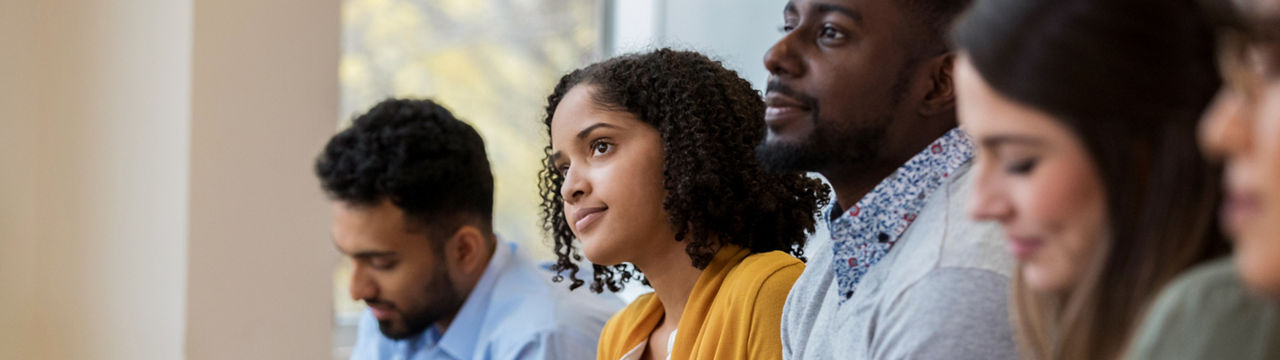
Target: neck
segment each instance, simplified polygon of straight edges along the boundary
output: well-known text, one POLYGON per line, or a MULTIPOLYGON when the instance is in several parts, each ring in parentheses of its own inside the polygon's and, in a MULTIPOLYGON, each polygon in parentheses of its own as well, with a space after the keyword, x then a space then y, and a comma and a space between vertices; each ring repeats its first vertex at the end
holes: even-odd
POLYGON ((932 120, 923 122, 916 126, 910 127, 911 131, 892 131, 885 134, 886 138, 885 144, 894 144, 880 150, 879 156, 875 160, 857 163, 833 163, 829 168, 819 172, 828 180, 837 196, 837 204, 843 210, 849 209, 870 192, 880 183, 914 156, 955 126, 955 121, 932 120))
POLYGON ((685 250, 685 242, 672 242, 677 245, 669 250, 642 263, 638 262, 634 263, 644 274, 664 308, 664 316, 659 326, 673 326, 679 323, 683 311, 702 270, 693 266, 689 257, 685 250))
POLYGON ((855 204, 901 165, 904 160, 896 165, 887 165, 868 167, 863 167, 849 174, 839 171, 826 171, 819 173, 827 179, 836 194, 836 202, 842 211, 850 209, 855 204))
MULTIPOLYGON (((497 246, 502 246, 491 239, 487 248, 483 249, 483 254, 478 265, 478 271, 470 271, 460 283, 456 280, 449 281, 448 285, 453 286, 455 290, 453 295, 457 304, 457 309, 451 314, 446 316, 434 323, 440 334, 444 334, 451 324, 480 280, 483 276, 496 251, 497 246)), ((448 274, 445 276, 450 276, 453 274, 448 274)))

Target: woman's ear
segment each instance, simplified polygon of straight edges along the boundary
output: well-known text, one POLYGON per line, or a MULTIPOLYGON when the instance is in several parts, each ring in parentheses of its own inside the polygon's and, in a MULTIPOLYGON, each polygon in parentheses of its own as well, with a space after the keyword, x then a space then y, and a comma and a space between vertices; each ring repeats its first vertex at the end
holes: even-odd
POLYGON ((948 52, 929 59, 926 68, 930 69, 931 86, 920 105, 920 115, 930 117, 949 112, 954 112, 955 98, 955 91, 953 74, 955 53, 948 52))

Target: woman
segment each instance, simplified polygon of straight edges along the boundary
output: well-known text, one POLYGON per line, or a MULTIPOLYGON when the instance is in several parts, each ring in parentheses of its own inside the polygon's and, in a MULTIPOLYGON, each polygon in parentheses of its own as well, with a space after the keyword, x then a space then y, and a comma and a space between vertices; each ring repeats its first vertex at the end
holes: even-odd
POLYGON ((1221 252, 1211 214, 1217 196, 1214 172, 1202 160, 1194 141, 1196 120, 1218 84, 1213 61, 1211 32, 1190 1, 983 0, 957 23, 954 36, 960 51, 956 67, 958 120, 979 145, 972 216, 1001 223, 1018 264, 1013 294, 1016 337, 1024 357, 1038 359, 1113 359, 1120 355, 1138 318, 1156 292, 1178 273, 1221 252))
POLYGON ((1214 1, 1205 2, 1221 22, 1219 59, 1225 84, 1202 122, 1201 141, 1209 153, 1224 162, 1226 200, 1221 213, 1225 229, 1235 242, 1234 257, 1204 265, 1180 277, 1161 293, 1136 336, 1127 357, 1133 359, 1280 359, 1280 180, 1280 94, 1280 20, 1280 2, 1272 0, 1214 1))
POLYGON ((574 288, 582 285, 575 262, 583 255, 595 265, 590 289, 619 291, 624 282, 640 275, 655 291, 642 296, 608 322, 601 335, 598 359, 634 359, 781 358, 779 327, 782 307, 790 287, 804 269, 799 257, 807 232, 813 232, 817 209, 826 201, 824 185, 799 173, 775 174, 765 172, 754 156, 754 148, 764 137, 763 101, 749 83, 711 59, 695 53, 662 49, 655 52, 617 57, 564 75, 548 99, 546 123, 550 139, 541 179, 543 223, 554 239, 558 272, 567 272, 574 288))

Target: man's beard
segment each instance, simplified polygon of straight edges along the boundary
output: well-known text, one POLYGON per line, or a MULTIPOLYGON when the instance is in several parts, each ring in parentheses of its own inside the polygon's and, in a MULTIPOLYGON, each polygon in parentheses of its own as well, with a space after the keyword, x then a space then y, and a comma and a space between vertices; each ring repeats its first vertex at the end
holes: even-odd
POLYGON ((821 119, 815 107, 812 118, 813 124, 812 131, 800 141, 788 142, 783 140, 763 141, 756 147, 756 155, 766 169, 773 172, 823 172, 838 168, 840 172, 855 172, 871 167, 878 158, 891 117, 885 116, 861 127, 839 126, 826 119, 821 119))
MULTIPOLYGON (((429 327, 443 319, 455 316, 460 309, 465 299, 458 293, 449 275, 448 269, 441 263, 440 268, 436 269, 436 275, 414 299, 422 299, 423 301, 413 303, 421 306, 408 306, 402 309, 396 304, 382 302, 382 304, 391 305, 400 313, 400 321, 403 325, 400 329, 396 328, 395 323, 391 320, 379 320, 379 327, 384 336, 398 340, 419 335, 429 327)), ((372 302, 379 303, 378 299, 372 302)))

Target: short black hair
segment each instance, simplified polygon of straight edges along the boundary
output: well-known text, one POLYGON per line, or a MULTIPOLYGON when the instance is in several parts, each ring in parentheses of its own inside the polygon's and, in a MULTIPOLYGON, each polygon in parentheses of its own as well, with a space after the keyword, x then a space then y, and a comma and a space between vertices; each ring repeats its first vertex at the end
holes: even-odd
POLYGON ((405 212, 408 217, 432 230, 450 234, 466 223, 474 223, 486 232, 492 232, 493 180, 482 137, 470 126, 457 119, 445 108, 430 100, 386 99, 356 118, 350 127, 332 137, 316 161, 315 170, 325 192, 331 199, 359 206, 370 206, 388 200, 405 212))
MULTIPOLYGON (((723 65, 696 52, 662 49, 650 52, 620 56, 576 70, 562 77, 549 97, 543 121, 549 137, 553 116, 562 98, 577 85, 593 85, 593 102, 602 108, 630 113, 659 131, 663 144, 663 184, 669 195, 662 202, 678 241, 687 240, 686 251, 694 267, 705 268, 721 244, 735 244, 755 253, 779 250, 802 257, 807 232, 814 232, 817 210, 827 202, 827 186, 801 172, 767 173, 753 151, 766 135, 763 100, 751 84, 723 65)), ((548 144, 539 181, 544 229, 551 234, 557 261, 552 270, 569 273, 571 290, 585 283, 576 277, 582 257, 574 245, 575 237, 565 219, 561 188, 564 179, 550 157, 552 150, 548 144)), ((594 265, 592 292, 619 291, 625 282, 640 274, 632 266, 621 264, 609 267, 594 265)))

